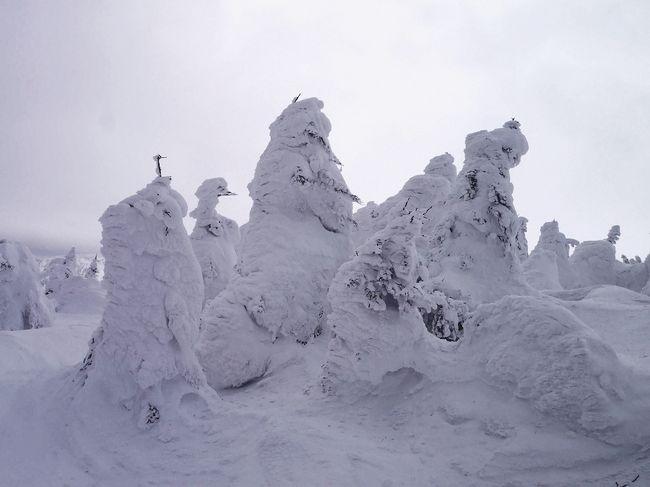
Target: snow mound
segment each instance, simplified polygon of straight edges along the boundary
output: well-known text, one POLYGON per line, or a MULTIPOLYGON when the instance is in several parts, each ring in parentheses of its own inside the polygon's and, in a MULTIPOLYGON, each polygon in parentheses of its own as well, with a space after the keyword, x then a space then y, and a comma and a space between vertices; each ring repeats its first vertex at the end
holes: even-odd
POLYGON ((201 339, 200 355, 210 383, 215 387, 238 386, 264 373, 273 354, 283 348, 282 341, 305 344, 325 328, 329 305, 326 296, 329 285, 337 269, 351 255, 350 233, 352 203, 357 198, 349 192, 329 143, 330 122, 321 111, 324 103, 312 97, 289 105, 270 126, 271 139, 256 168, 254 177, 248 187, 253 203, 249 221, 242 230, 238 268, 224 291, 206 306, 203 316, 205 331, 201 339))
POLYGON ((515 397, 531 402, 535 409, 560 420, 573 429, 612 443, 642 444, 650 439, 650 429, 645 421, 650 413, 647 378, 634 376, 630 370, 622 365, 613 349, 568 310, 548 299, 508 296, 495 303, 478 307, 466 328, 466 337, 458 352, 481 369, 482 378, 493 385, 511 392, 515 397))
POLYGON ((493 301, 510 294, 527 295, 533 291, 524 281, 519 261, 519 250, 517 240, 521 223, 513 204, 513 186, 510 181, 509 170, 518 165, 522 156, 528 151, 528 144, 516 121, 505 122, 504 127, 489 131, 482 131, 468 135, 466 139, 465 162, 462 170, 455 181, 446 203, 446 215, 435 227, 431 242, 432 254, 429 258, 431 274, 448 288, 461 290, 477 303, 493 301))
POLYGON ((194 350, 199 334, 199 319, 203 297, 203 284, 199 265, 195 258, 182 220, 188 209, 182 197, 170 187, 170 177, 158 177, 144 189, 116 205, 110 206, 100 219, 103 227, 102 252, 106 259, 104 280, 108 294, 108 301, 100 326, 91 339, 89 351, 83 362, 78 379, 81 388, 76 398, 79 408, 87 414, 94 401, 106 396, 138 416, 138 425, 148 428, 161 420, 171 421, 184 395, 192 394, 210 395, 194 350))
POLYGON ((0 330, 23 330, 50 326, 52 319, 51 308, 44 295, 44 291, 40 285, 38 266, 29 248, 22 243, 0 240, 0 330))
POLYGON ((222 178, 206 179, 199 187, 195 194, 199 200, 197 208, 188 215, 196 220, 196 224, 190 236, 193 249, 201 267, 205 288, 204 302, 211 300, 225 288, 233 272, 237 259, 236 248, 240 240, 240 234, 239 227, 235 221, 219 214, 215 209, 220 197, 235 194, 228 190, 226 180, 222 178))
POLYGON ((454 158, 446 152, 445 154, 432 159, 425 169, 424 174, 414 176, 407 181, 399 192, 379 205, 370 202, 355 213, 354 218, 357 224, 352 233, 353 244, 355 248, 361 245, 373 235, 382 230, 394 219, 406 211, 419 210, 426 213, 421 232, 425 235, 429 235, 444 213, 444 204, 451 189, 451 184, 456 176, 456 170, 453 164, 454 158))

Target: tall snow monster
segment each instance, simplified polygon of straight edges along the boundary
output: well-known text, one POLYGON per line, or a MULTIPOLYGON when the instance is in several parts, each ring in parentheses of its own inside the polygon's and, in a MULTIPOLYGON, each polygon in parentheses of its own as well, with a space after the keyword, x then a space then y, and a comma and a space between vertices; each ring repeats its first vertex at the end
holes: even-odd
POLYGON ((215 393, 206 386, 206 380, 195 353, 199 332, 199 321, 203 297, 203 283, 200 267, 194 255, 182 220, 188 211, 183 197, 171 188, 169 177, 158 177, 138 193, 107 209, 100 219, 102 226, 102 253, 106 259, 104 281, 108 295, 108 300, 100 326, 93 336, 79 375, 81 389, 76 397, 83 403, 98 397, 108 397, 136 416, 139 427, 148 428, 161 421, 172 421, 183 398, 187 395, 209 397, 215 393))
POLYGON ((305 344, 320 333, 325 326, 329 307, 327 296, 328 287, 337 269, 351 255, 350 234, 352 202, 358 200, 348 189, 339 168, 340 163, 332 151, 328 138, 331 128, 329 120, 321 111, 323 104, 319 99, 311 98, 290 104, 270 126, 270 142, 258 162, 254 177, 248 187, 253 202, 249 222, 243 227, 237 269, 225 290, 207 305, 203 315, 204 333, 201 340, 200 355, 210 384, 216 387, 236 387, 264 374, 272 364, 272 356, 285 347, 305 344))

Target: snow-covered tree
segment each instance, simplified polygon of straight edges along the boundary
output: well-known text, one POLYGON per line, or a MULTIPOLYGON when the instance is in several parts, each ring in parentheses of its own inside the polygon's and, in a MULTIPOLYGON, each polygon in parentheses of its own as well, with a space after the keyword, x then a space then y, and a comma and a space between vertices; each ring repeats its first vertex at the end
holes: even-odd
POLYGON ((239 227, 236 222, 219 214, 215 209, 221 196, 235 195, 228 190, 226 180, 222 178, 206 179, 199 187, 195 193, 199 201, 197 208, 190 212, 189 216, 196 219, 196 224, 190 236, 193 249, 201 266, 205 288, 204 302, 209 301, 224 289, 232 274, 237 260, 236 247, 239 243, 240 237, 239 227))
POLYGON ((355 257, 341 266, 330 287, 329 298, 333 309, 327 320, 335 334, 330 343, 322 381, 323 391, 330 393, 336 392, 347 384, 359 383, 368 386, 378 385, 387 373, 407 367, 426 374, 436 339, 426 332, 449 335, 461 325, 467 311, 441 293, 429 293, 423 288, 428 276, 417 250, 415 240, 421 231, 422 212, 409 212, 396 218, 357 249, 355 257))
POLYGON ((97 279, 99 274, 99 269, 98 258, 96 254, 90 263, 84 274, 84 278, 89 279, 97 279))
POLYGON ((22 243, 0 240, 0 330, 18 330, 38 328, 49 326, 52 320, 51 310, 39 281, 39 273, 37 264, 29 248, 22 243))
POLYGON ((621 234, 620 227, 619 225, 615 225, 610 228, 610 229, 607 236, 607 241, 612 244, 616 244, 616 243, 619 239, 621 234))
POLYGON ((159 421, 172 421, 183 396, 189 394, 211 396, 195 352, 199 331, 199 321, 203 297, 203 283, 200 267, 195 257, 182 220, 187 213, 187 206, 182 196, 170 188, 170 177, 158 177, 141 191, 108 208, 102 216, 102 253, 105 258, 104 282, 108 292, 108 300, 100 326, 91 339, 89 351, 83 362, 78 380, 82 386, 77 396, 83 410, 99 397, 106 397, 135 414, 141 427, 150 427, 159 421))
POLYGON ((584 241, 578 245, 569 260, 571 270, 575 278, 574 287, 583 287, 604 284, 616 285, 616 270, 617 264, 614 244, 607 240, 598 240, 594 241, 584 241))
POLYGON ((72 247, 64 257, 59 257, 52 259, 47 263, 43 272, 44 278, 44 283, 46 290, 46 294, 54 298, 59 291, 65 280, 79 275, 78 268, 78 263, 76 253, 76 248, 72 247))
POLYGON ((465 162, 462 170, 456 179, 446 204, 446 215, 434 229, 432 241, 433 248, 429 266, 432 276, 449 288, 457 289, 470 296, 475 303, 492 301, 509 294, 527 294, 533 291, 523 279, 518 254, 517 239, 520 223, 512 198, 513 188, 509 176, 509 170, 518 165, 528 146, 526 139, 520 130, 520 124, 514 120, 505 123, 503 127, 492 131, 482 131, 468 135, 466 139, 465 162))
POLYGON ((569 264, 569 248, 571 243, 576 241, 567 238, 559 229, 558 221, 545 222, 541 227, 539 241, 527 260, 523 263, 524 274, 529 284, 539 290, 550 290, 569 289, 573 287, 575 280, 575 276, 569 264))
POLYGON ((442 217, 444 204, 451 189, 451 184, 456 176, 456 170, 453 163, 454 159, 450 154, 446 153, 432 158, 422 174, 414 176, 407 181, 399 192, 379 205, 370 202, 355 213, 354 218, 357 224, 353 229, 352 234, 353 246, 357 247, 362 244, 371 236, 382 229, 395 218, 405 211, 419 210, 426 213, 422 229, 424 235, 430 234, 438 221, 442 217))
POLYGON ((258 163, 254 177, 248 187, 253 203, 249 221, 242 230, 237 269, 224 291, 206 306, 203 317, 205 328, 200 348, 201 356, 210 384, 217 386, 237 386, 263 374, 269 365, 272 355, 286 344, 306 343, 323 329, 329 309, 327 290, 338 267, 351 256, 350 235, 352 202, 358 200, 348 189, 328 140, 331 124, 321 110, 324 103, 314 98, 291 103, 270 126, 270 142, 258 163))

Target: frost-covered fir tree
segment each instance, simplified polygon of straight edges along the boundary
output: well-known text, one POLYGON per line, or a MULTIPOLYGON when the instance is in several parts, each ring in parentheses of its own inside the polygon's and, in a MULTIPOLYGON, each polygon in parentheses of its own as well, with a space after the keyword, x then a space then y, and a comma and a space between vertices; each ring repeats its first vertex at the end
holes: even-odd
POLYGON ((617 263, 615 255, 616 253, 614 243, 618 238, 620 231, 616 235, 615 226, 610 231, 607 239, 592 241, 585 241, 576 246, 576 248, 569 260, 570 267, 575 277, 574 287, 584 287, 603 284, 616 284, 616 273, 617 263))
POLYGON ((189 216, 196 219, 196 224, 190 236, 193 249, 201 267, 205 286, 204 302, 209 301, 224 289, 232 274, 237 260, 236 247, 239 243, 240 237, 239 227, 236 222, 219 214, 215 209, 220 197, 234 195, 228 188, 226 180, 222 178, 206 179, 199 187, 195 194, 199 200, 197 208, 190 212, 189 216))
POLYGON ((237 386, 263 374, 269 365, 272 355, 286 344, 306 343, 323 329, 329 309, 327 290, 336 270, 351 255, 350 234, 352 202, 357 199, 348 189, 328 140, 331 127, 328 119, 321 111, 324 103, 312 97, 289 105, 270 126, 270 142, 258 163, 254 177, 248 187, 253 203, 249 221, 243 229, 237 271, 224 291, 206 306, 203 317, 205 328, 201 345, 201 359, 211 384, 217 386, 237 386))
POLYGON ((346 388, 346 384, 365 384, 364 388, 378 385, 386 374, 405 368, 428 374, 437 339, 432 334, 450 334, 452 329, 458 330, 467 315, 467 308, 462 304, 449 299, 439 292, 428 293, 424 286, 428 276, 417 250, 415 240, 421 231, 422 213, 409 212, 396 218, 357 249, 355 257, 341 266, 330 287, 329 298, 333 309, 327 320, 335 334, 330 343, 322 381, 324 392, 332 393, 346 388))
POLYGON ((539 240, 536 246, 530 254, 529 258, 524 262, 523 267, 525 276, 530 285, 537 289, 544 290, 550 290, 569 289, 573 287, 575 280, 575 276, 569 264, 569 251, 570 245, 574 240, 566 238, 564 234, 560 232, 558 221, 545 222, 541 227, 539 240))
POLYGON ((443 214, 443 207, 456 175, 456 169, 453 163, 454 159, 450 154, 446 153, 432 158, 422 174, 414 176, 408 180, 399 192, 379 205, 371 201, 364 207, 359 209, 354 216, 357 225, 353 228, 352 235, 353 244, 355 248, 362 244, 371 236, 382 229, 395 218, 405 211, 419 210, 426 213, 421 232, 425 235, 429 235, 443 214))
POLYGON ((481 131, 467 136, 463 169, 456 179, 446 205, 446 215, 437 225, 433 233, 432 245, 434 246, 429 268, 433 277, 448 288, 460 290, 476 303, 492 301, 509 294, 527 294, 532 291, 523 279, 518 256, 517 239, 519 228, 519 219, 513 204, 513 187, 510 181, 509 170, 520 163, 521 157, 528 151, 528 144, 520 129, 520 124, 514 120, 505 123, 503 127, 490 131, 481 131))
POLYGON ((84 278, 89 279, 98 279, 99 273, 99 269, 98 258, 96 254, 88 266, 88 267, 84 273, 84 278))
POLYGON ((209 398, 211 394, 195 352, 199 331, 199 321, 203 297, 203 283, 200 267, 194 255, 182 220, 188 211, 184 198, 170 187, 170 177, 158 177, 141 191, 108 208, 100 219, 102 226, 102 253, 105 258, 104 282, 108 292, 108 300, 100 326, 93 336, 78 379, 82 387, 75 398, 82 409, 90 408, 95 400, 105 397, 136 415, 139 427, 151 427, 159 421, 173 421, 181 400, 187 395, 209 398))
POLYGON ((44 282, 46 290, 46 294, 51 295, 51 294, 56 295, 66 279, 69 279, 78 275, 78 265, 75 247, 72 247, 66 255, 67 256, 51 259, 46 265, 44 271, 44 282))
POLYGON ((620 227, 619 225, 615 225, 610 228, 610 229, 607 236, 607 241, 612 244, 616 244, 616 243, 619 239, 621 234, 620 227))
POLYGON ((52 318, 50 306, 45 297, 39 279, 38 266, 29 248, 22 243, 0 240, 0 330, 21 330, 45 327, 51 324, 52 318))

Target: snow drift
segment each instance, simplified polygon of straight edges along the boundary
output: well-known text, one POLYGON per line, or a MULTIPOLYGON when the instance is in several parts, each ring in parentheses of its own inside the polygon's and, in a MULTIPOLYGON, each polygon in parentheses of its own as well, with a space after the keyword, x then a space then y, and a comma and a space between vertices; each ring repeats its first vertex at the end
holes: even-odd
POLYGON ((0 240, 0 330, 18 330, 38 328, 49 326, 52 319, 50 306, 44 295, 44 291, 40 284, 38 266, 29 248, 22 243, 0 240))
POLYGON ((351 208, 356 197, 349 192, 327 138, 331 128, 329 120, 321 111, 324 103, 312 97, 289 105, 270 126, 270 142, 258 163, 254 177, 248 187, 253 203, 249 221, 243 229, 237 271, 224 291, 207 306, 203 316, 205 329, 200 348, 200 356, 211 384, 219 387, 239 385, 264 373, 274 352, 283 346, 280 342, 306 343, 322 331, 330 308, 325 295, 337 269, 351 254, 350 242, 351 208))
POLYGON ((105 257, 105 283, 108 294, 108 301, 100 326, 92 337, 89 351, 82 364, 79 379, 81 388, 76 399, 86 411, 97 398, 106 397, 137 415, 140 427, 150 427, 160 420, 169 421, 183 396, 190 394, 210 395, 194 350, 199 334, 199 319, 203 297, 203 283, 199 265, 194 256, 182 219, 187 214, 187 206, 182 197, 170 187, 170 177, 158 177, 141 191, 117 204, 109 207, 100 219, 103 227, 102 252, 105 257))
POLYGON ((650 428, 644 419, 650 416, 649 388, 647 378, 637 376, 621 363, 614 350, 568 310, 548 298, 508 296, 492 304, 480 306, 467 324, 465 337, 458 354, 478 367, 484 380, 495 386, 508 391, 516 397, 530 402, 534 408, 567 424, 570 428, 612 443, 645 444, 650 440, 650 428))

